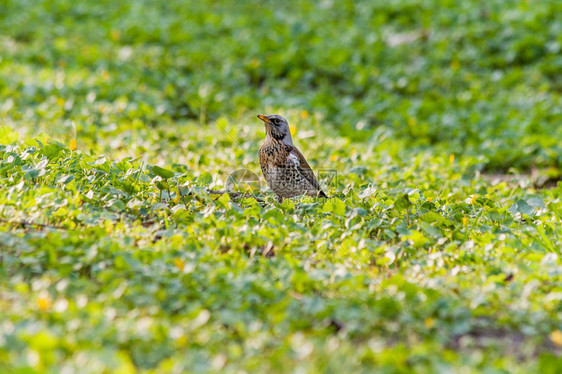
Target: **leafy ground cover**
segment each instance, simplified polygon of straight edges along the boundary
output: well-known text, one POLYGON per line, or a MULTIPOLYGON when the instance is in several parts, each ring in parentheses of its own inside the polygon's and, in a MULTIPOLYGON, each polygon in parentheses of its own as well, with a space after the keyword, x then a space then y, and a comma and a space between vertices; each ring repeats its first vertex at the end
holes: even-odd
POLYGON ((561 39, 559 2, 494 1, 484 4, 438 1, 286 3, 213 2, 18 2, 0 4, 0 268, 0 369, 4 372, 295 372, 368 372, 560 372, 562 348, 562 216, 560 96, 561 39), (314 168, 330 178, 327 201, 308 198, 277 203, 265 187, 256 193, 265 202, 208 193, 223 189, 230 173, 243 168, 261 175, 256 157, 264 126, 254 116, 263 111, 283 113, 293 125, 293 137, 314 168))

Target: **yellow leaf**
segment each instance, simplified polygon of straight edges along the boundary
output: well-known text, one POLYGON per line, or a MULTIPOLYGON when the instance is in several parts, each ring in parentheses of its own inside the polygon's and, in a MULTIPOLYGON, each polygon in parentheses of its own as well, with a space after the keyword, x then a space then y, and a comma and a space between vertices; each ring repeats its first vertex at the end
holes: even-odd
POLYGON ((452 163, 453 163, 455 159, 455 155, 453 154, 452 153, 449 157, 449 162, 452 163))
POLYGON ((461 66, 459 61, 455 59, 451 63, 451 68, 456 71, 457 70, 461 67, 459 66, 461 66))
POLYGON ((71 139, 70 144, 70 149, 71 151, 75 151, 77 148, 77 143, 76 139, 71 139))
POLYGON ((174 264, 179 271, 183 271, 184 267, 185 267, 185 263, 182 259, 178 258, 175 258, 174 260, 174 264))
POLYGON ((434 199, 431 197, 427 197, 426 200, 428 202, 430 202, 434 199))
POLYGON ((302 112, 301 110, 300 116, 303 120, 304 119, 308 118, 309 114, 308 111, 304 110, 302 112))
POLYGON ((114 30, 116 29, 112 30, 110 35, 112 40, 115 41, 119 41, 121 38, 121 32, 118 30, 114 30))
POLYGON ((471 197, 471 203, 474 205, 476 202, 476 197, 477 196, 473 195, 471 197))
POLYGON ((115 369, 114 373, 119 374, 132 374, 136 373, 136 370, 134 365, 133 365, 129 356, 126 352, 120 351, 117 355, 118 359, 117 363, 118 365, 115 369))
POLYGON ((553 330, 549 336, 551 341, 556 345, 560 347, 561 345, 562 347, 562 331, 558 330, 553 330))
POLYGON ((296 133, 296 127, 292 125, 290 125, 290 131, 292 135, 295 135, 296 133))
POLYGON ((52 303, 49 297, 48 296, 46 297, 41 297, 37 299, 38 308, 43 311, 45 311, 49 310, 52 304, 52 303))
POLYGON ((181 347, 185 347, 189 342, 188 337, 185 335, 181 335, 178 339, 177 337, 176 343, 175 341, 176 346, 181 347))
POLYGON ((429 317, 425 319, 425 326, 428 328, 432 328, 435 324, 435 320, 433 318, 429 317))
POLYGON ((250 66, 253 68, 257 68, 261 65, 261 61, 259 59, 255 58, 253 58, 250 62, 250 66))
POLYGON ((467 217, 463 217, 462 220, 463 225, 466 226, 468 222, 468 218, 467 217))

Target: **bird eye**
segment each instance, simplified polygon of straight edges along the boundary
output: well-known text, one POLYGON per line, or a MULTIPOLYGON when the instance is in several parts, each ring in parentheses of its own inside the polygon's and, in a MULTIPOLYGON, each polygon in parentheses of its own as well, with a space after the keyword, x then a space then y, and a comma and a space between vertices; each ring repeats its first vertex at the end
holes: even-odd
POLYGON ((279 119, 275 118, 273 119, 273 123, 277 125, 278 124, 280 123, 279 119))

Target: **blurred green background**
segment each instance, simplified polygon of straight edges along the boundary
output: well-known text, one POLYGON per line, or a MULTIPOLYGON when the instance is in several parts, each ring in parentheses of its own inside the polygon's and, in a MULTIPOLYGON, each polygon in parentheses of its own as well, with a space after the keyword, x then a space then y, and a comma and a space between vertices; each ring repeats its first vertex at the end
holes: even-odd
POLYGON ((558 1, 341 1, 218 1, 56 1, 3 1, 0 5, 0 115, 3 123, 22 132, 47 134, 55 138, 68 131, 68 119, 77 122, 79 135, 94 142, 102 134, 111 136, 135 129, 164 127, 179 121, 196 120, 206 126, 222 115, 244 123, 253 123, 255 114, 267 109, 285 113, 292 108, 319 116, 322 126, 357 141, 369 140, 373 132, 404 141, 407 148, 482 157, 484 170, 504 172, 513 168, 524 171, 534 166, 559 168, 562 162, 562 51, 562 4, 558 1))

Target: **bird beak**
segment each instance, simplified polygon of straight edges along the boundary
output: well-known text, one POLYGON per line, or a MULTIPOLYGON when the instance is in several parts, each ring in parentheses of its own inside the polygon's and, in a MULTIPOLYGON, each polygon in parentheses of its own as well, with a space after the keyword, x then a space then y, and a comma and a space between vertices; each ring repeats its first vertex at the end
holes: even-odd
POLYGON ((265 115, 257 115, 258 118, 263 121, 267 123, 269 122, 269 120, 267 116, 265 115))

